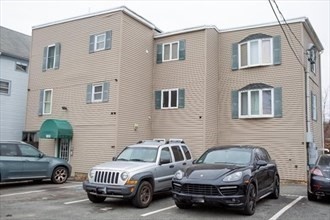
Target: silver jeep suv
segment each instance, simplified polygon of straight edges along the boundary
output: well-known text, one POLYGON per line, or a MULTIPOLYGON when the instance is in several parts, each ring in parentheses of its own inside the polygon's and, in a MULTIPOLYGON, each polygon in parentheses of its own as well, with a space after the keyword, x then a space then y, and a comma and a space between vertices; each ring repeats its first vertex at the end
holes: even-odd
POLYGON ((107 162, 96 166, 91 169, 88 176, 88 180, 84 181, 83 187, 87 194, 89 200, 95 203, 101 203, 108 197, 122 198, 131 200, 134 206, 141 208, 148 207, 152 200, 154 193, 171 190, 171 181, 173 176, 177 170, 182 169, 192 164, 192 157, 189 149, 182 139, 171 139, 166 142, 165 139, 156 139, 152 140, 141 141, 136 144, 126 147, 117 157, 113 158, 113 162, 107 162))

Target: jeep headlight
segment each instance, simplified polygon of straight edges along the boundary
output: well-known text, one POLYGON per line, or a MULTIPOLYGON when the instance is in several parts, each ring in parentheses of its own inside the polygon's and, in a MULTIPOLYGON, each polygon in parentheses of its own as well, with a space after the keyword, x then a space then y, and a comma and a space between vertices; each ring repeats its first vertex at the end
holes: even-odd
POLYGON ((120 176, 123 181, 126 181, 128 177, 128 173, 127 172, 123 172, 123 174, 122 172, 120 176))
POLYGON ((184 174, 185 173, 181 170, 179 170, 175 173, 174 178, 180 180, 183 178, 184 174))
POLYGON ((93 179, 95 175, 96 171, 97 170, 91 169, 88 174, 88 178, 91 179, 93 179))
POLYGON ((231 182, 240 180, 242 177, 242 172, 240 171, 238 172, 236 172, 227 176, 222 180, 225 182, 231 182))

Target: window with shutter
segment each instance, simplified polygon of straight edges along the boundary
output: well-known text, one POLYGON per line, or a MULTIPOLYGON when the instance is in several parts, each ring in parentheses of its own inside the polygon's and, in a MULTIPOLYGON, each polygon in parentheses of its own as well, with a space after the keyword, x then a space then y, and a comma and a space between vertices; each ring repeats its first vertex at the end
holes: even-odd
POLYGON ((171 109, 184 108, 185 104, 185 100, 184 102, 185 96, 185 90, 183 89, 163 89, 165 90, 155 91, 155 109, 171 109))
POLYGON ((91 103, 108 102, 109 98, 109 89, 110 85, 109 82, 102 82, 98 83, 91 83, 87 85, 86 98, 86 102, 87 104, 91 103))
POLYGON ((157 57, 156 61, 158 64, 164 62, 178 60, 185 60, 186 54, 185 50, 186 46, 185 40, 181 40, 179 41, 172 42, 170 43, 158 44, 157 47, 157 57))
POLYGON ((240 42, 232 44, 232 70, 234 70, 246 68, 259 66, 274 65, 279 65, 281 62, 281 45, 280 36, 271 37, 271 36, 263 34, 254 34, 247 37, 240 42))
POLYGON ((243 118, 263 118, 282 117, 282 88, 274 88, 265 84, 259 83, 251 84, 239 90, 232 91, 232 119, 243 118))
POLYGON ((60 43, 56 43, 52 45, 48 45, 47 47, 44 47, 43 57, 42 70, 44 72, 48 69, 59 69, 60 59, 61 48, 61 44, 60 43))
POLYGON ((111 49, 112 43, 112 32, 111 30, 99 34, 91 35, 89 39, 89 53, 92 53, 100 51, 107 50, 111 49))

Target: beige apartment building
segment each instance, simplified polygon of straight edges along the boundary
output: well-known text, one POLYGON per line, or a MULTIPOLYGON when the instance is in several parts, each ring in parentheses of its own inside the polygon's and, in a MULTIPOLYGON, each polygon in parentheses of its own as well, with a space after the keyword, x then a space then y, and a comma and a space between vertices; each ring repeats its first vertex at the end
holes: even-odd
POLYGON ((243 145, 259 145, 267 149, 277 162, 282 179, 305 181, 307 165, 313 163, 317 149, 323 148, 322 134, 320 53, 323 47, 307 18, 299 18, 282 25, 287 32, 289 26, 298 40, 290 39, 301 65, 297 60, 278 22, 224 30, 220 30, 214 26, 206 26, 191 28, 170 32, 163 32, 150 22, 126 7, 121 7, 37 26, 33 27, 30 60, 30 71, 26 126, 26 132, 39 131, 39 148, 45 153, 66 159, 73 165, 73 176, 85 175, 93 165, 110 160, 126 146, 143 139, 162 138, 182 138, 190 147, 195 158, 199 157, 207 148, 218 145, 238 144, 243 145))

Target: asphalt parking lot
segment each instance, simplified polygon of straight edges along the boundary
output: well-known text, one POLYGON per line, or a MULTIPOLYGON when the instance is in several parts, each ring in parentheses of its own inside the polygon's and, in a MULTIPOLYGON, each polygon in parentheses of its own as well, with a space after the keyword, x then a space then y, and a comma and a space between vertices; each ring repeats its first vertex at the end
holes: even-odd
POLYGON ((273 220, 280 219, 285 220, 290 219, 311 220, 321 220, 330 219, 330 201, 325 201, 311 202, 307 200, 306 193, 306 185, 300 184, 281 184, 281 195, 278 200, 268 199, 267 198, 257 203, 257 208, 256 213, 252 216, 244 216, 239 213, 234 211, 216 207, 196 206, 188 210, 182 210, 177 208, 169 193, 155 196, 154 200, 148 208, 142 209, 138 209, 132 206, 130 202, 118 199, 107 199, 104 203, 94 204, 90 202, 82 188, 82 183, 71 181, 61 185, 57 185, 45 181, 41 183, 26 182, 5 184, 0 184, 0 220, 25 219, 68 219, 72 220, 79 219, 147 219, 218 219, 264 219, 273 220))

